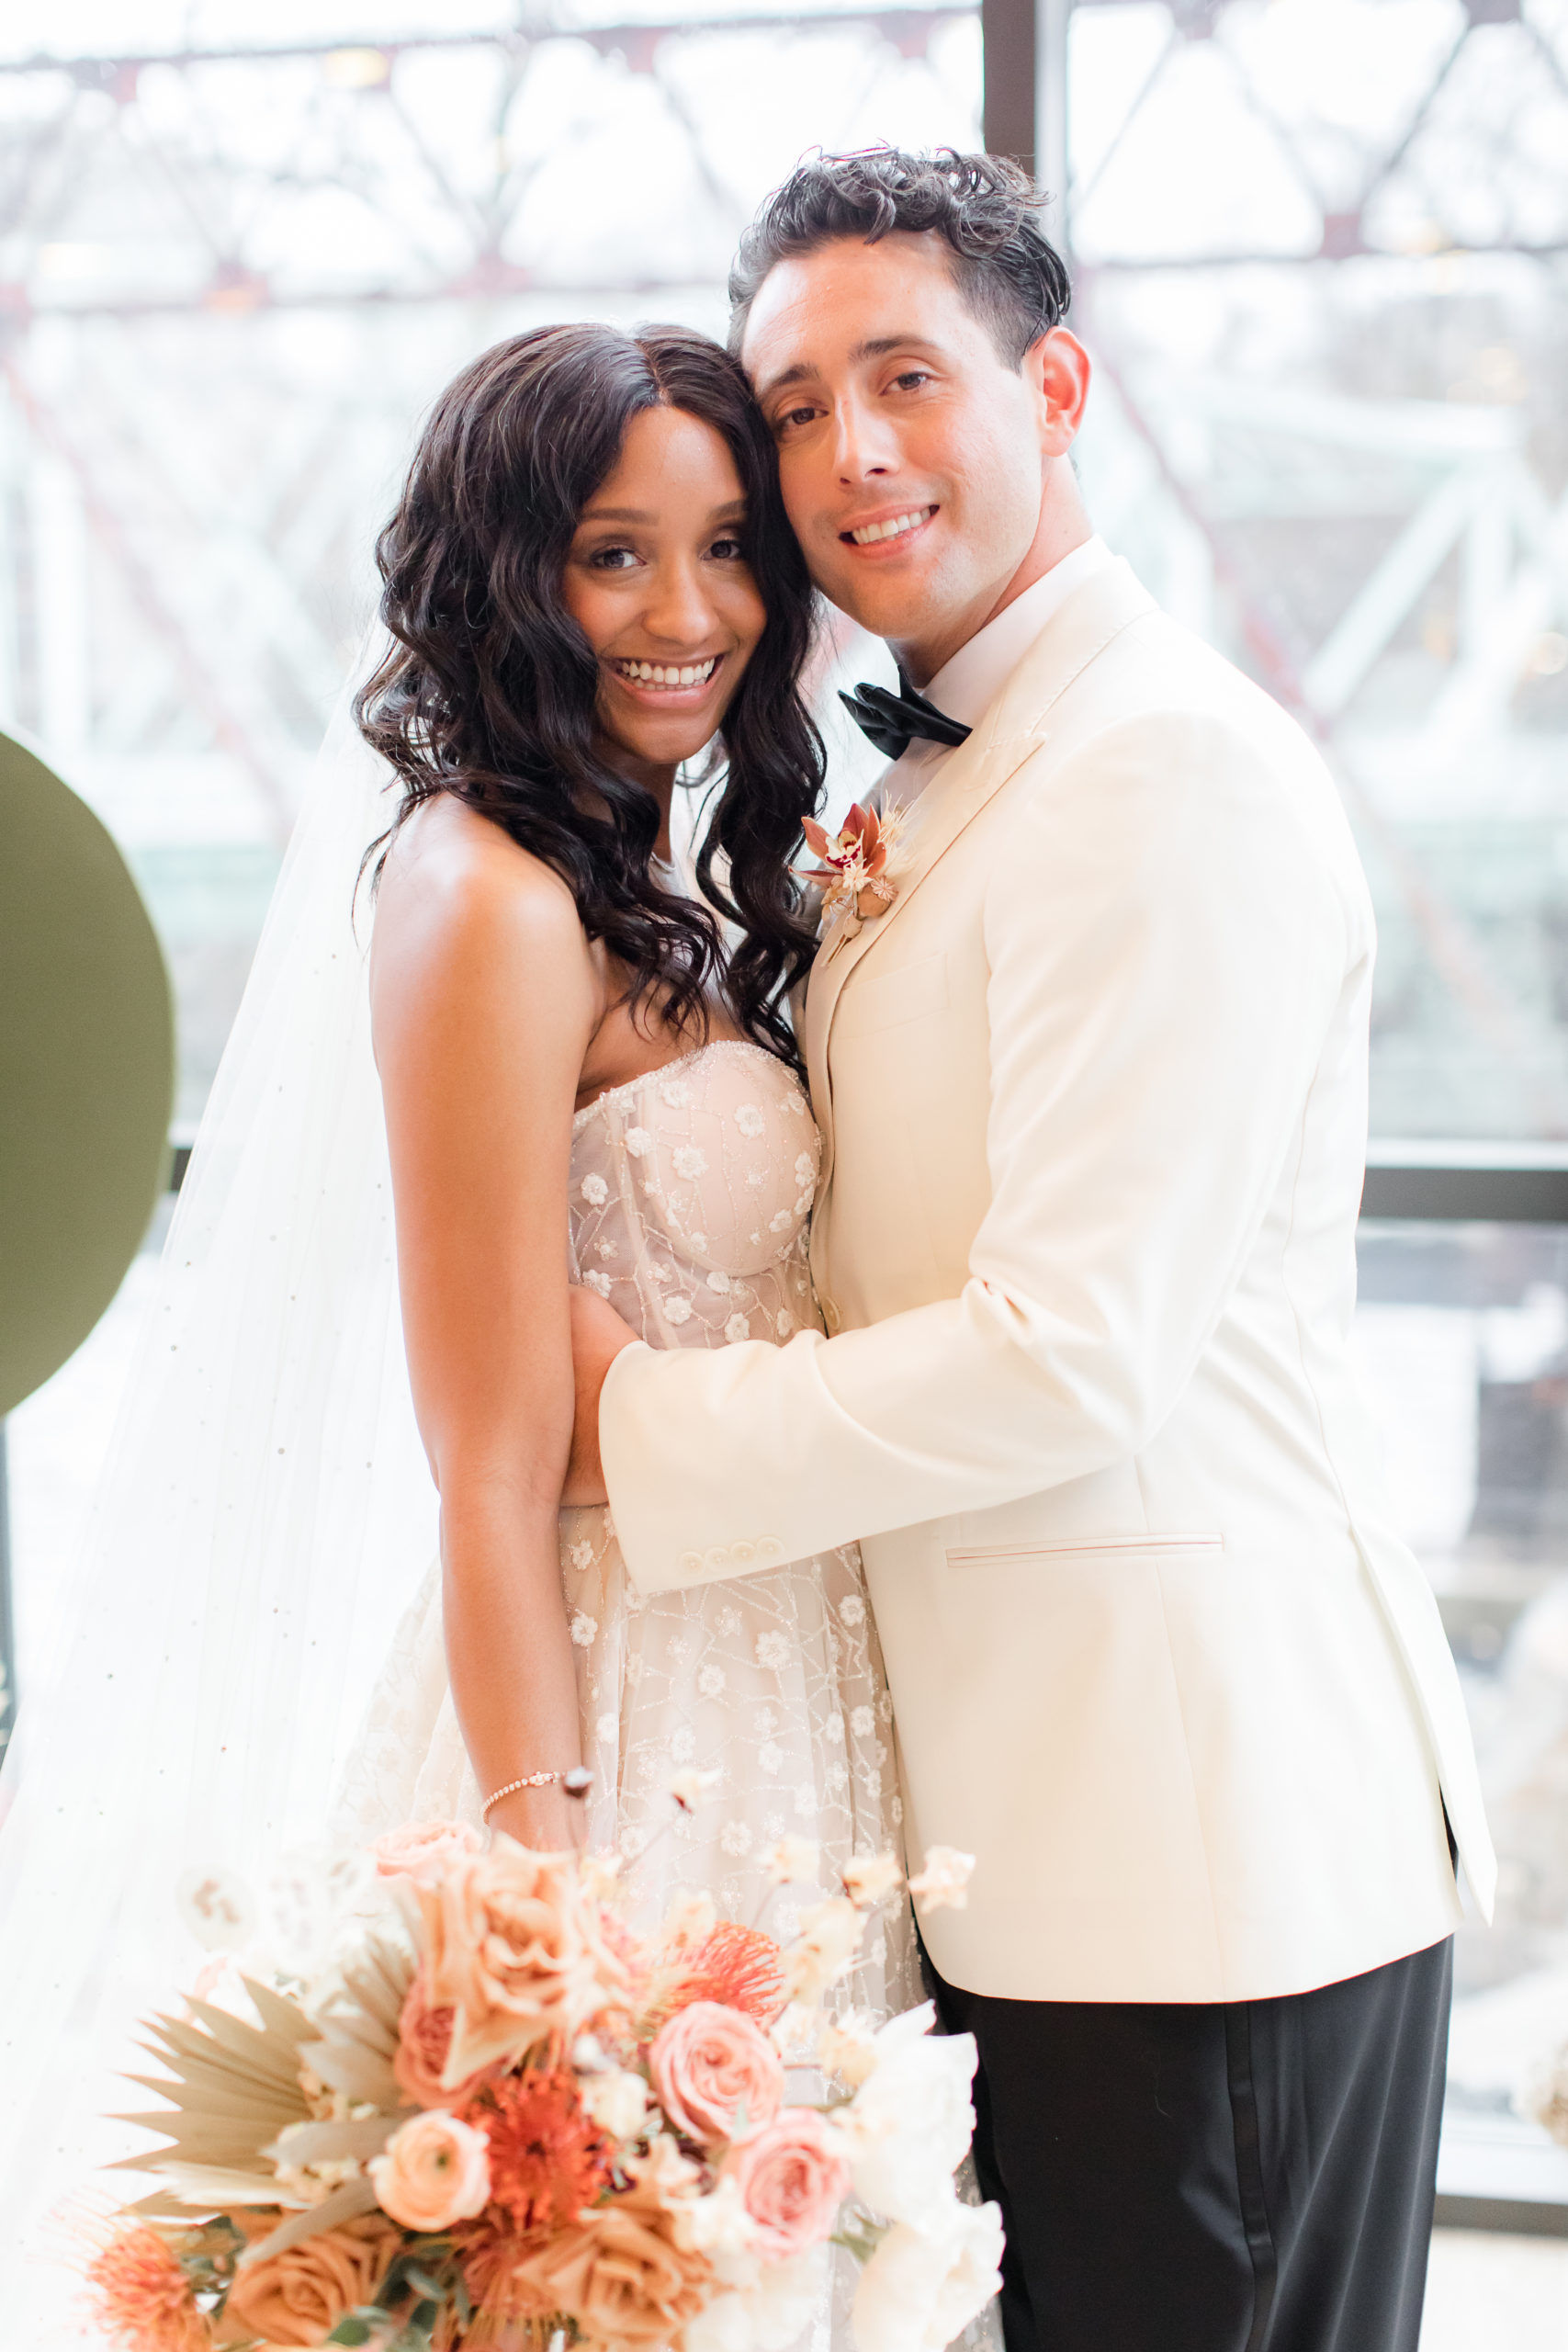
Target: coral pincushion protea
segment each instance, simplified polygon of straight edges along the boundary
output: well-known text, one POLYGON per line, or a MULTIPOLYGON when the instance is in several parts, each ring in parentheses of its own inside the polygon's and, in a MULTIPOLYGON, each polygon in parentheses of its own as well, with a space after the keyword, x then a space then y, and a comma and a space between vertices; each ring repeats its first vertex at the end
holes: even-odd
POLYGON ((211 2335, 195 2302, 186 2273, 164 2237, 152 2227, 138 2225, 121 2231, 110 2239, 87 2267, 86 2279, 95 2316, 113 2342, 131 2352, 209 2352, 211 2335))
POLYGON ((559 2067, 502 2077, 487 2086, 462 2111, 462 2120, 488 2135, 491 2209, 500 2208, 518 2233, 566 2224, 593 2200, 611 2179, 613 2150, 583 2109, 571 2068, 559 2067))
POLYGON ((697 2002, 710 2002, 734 2007, 764 2026, 775 2015, 783 2002, 783 1970, 779 1944, 762 1930, 730 1921, 720 1921, 695 1951, 670 1997, 668 2007, 671 2011, 697 2002))

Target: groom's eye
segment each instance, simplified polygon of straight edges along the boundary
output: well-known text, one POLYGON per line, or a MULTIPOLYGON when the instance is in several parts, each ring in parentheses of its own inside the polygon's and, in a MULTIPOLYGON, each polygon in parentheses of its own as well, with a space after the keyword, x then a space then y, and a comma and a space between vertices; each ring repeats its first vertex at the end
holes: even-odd
POLYGON ((780 432, 809 424, 818 413, 814 407, 803 406, 782 413, 776 420, 775 430, 780 432))
POLYGON ((932 379, 930 371, 922 369, 911 369, 901 373, 893 379, 893 388, 898 390, 912 390, 932 379))

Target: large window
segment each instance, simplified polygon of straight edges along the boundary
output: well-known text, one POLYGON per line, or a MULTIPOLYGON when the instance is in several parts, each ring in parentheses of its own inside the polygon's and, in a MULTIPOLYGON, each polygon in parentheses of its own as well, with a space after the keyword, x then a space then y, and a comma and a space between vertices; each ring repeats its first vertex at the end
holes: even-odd
MULTIPOLYGON (((1310 726, 1332 763, 1371 873, 1382 933, 1371 1100, 1379 1221, 1363 1228, 1360 1351, 1407 1531, 1431 1574, 1466 1678, 1506 1860, 1501 1931, 1463 1939, 1461 2091, 1504 2131, 1508 2070, 1568 2012, 1548 1973, 1568 1961, 1568 0, 1041 0, 1042 129, 1098 379, 1081 465, 1098 525, 1169 608, 1227 650, 1310 726)), ((670 20, 651 0, 518 12, 505 0, 39 4, 0 27, 0 128, 7 155, 0 232, 0 718, 33 730, 127 845, 164 935, 179 989, 183 1127, 198 1117, 318 737, 348 671, 373 598, 372 544, 424 404, 465 357, 508 331, 555 317, 677 318, 718 330, 729 249, 757 199, 810 144, 977 142, 982 96, 979 16, 963 6, 754 7, 730 0, 670 20)), ((135 1277, 118 1316, 13 1427, 22 1658, 71 1543, 108 1411, 135 1277)))
POLYGON ((1503 1863, 1497 1929, 1461 1935, 1447 2187, 1479 2198, 1568 2197, 1568 2165, 1512 2115, 1514 2084, 1568 2029, 1568 8, 1525 0, 1082 0, 1043 14, 1066 52, 1065 115, 1040 141, 1069 160, 1061 220, 1077 264, 1077 322, 1098 363, 1098 394, 1082 458, 1097 520, 1169 607, 1220 644, 1301 717, 1325 750, 1357 833, 1377 902, 1381 944, 1372 1053, 1371 1219, 1363 1225, 1358 1347, 1404 1531, 1431 1575, 1466 1685, 1503 1863))

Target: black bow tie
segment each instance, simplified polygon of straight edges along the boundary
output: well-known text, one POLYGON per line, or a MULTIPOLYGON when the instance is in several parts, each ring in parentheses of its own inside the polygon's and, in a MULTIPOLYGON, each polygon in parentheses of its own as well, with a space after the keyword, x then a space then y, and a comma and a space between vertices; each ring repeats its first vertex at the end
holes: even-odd
POLYGON ((861 683, 853 692, 840 692, 840 698, 860 729, 887 759, 899 760, 912 740, 920 739, 953 747, 964 743, 973 729, 945 715, 909 684, 900 672, 901 693, 897 694, 874 683, 861 683))

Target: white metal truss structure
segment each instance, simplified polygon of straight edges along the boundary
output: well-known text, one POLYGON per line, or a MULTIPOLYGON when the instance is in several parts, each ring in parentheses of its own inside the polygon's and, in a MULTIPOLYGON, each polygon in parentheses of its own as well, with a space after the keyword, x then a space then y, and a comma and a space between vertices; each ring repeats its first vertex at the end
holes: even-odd
MULTIPOLYGON (((51 53, 0 55, 0 711, 37 733, 96 801, 137 859, 174 956, 181 1001, 187 1115, 198 1103, 233 1007, 276 858, 372 600, 371 548, 423 408, 457 365, 501 334, 554 317, 676 317, 723 330, 723 282, 738 232, 761 196, 810 144, 976 142, 979 88, 978 20, 964 5, 738 10, 691 19, 524 5, 436 11, 446 29, 378 40, 281 38, 259 0, 224 6, 222 38, 66 54, 75 5, 31 12, 51 53)), ((117 35, 156 11, 130 0, 114 12, 117 35)))
POLYGON ((1066 217, 1077 264, 1080 324, 1100 366, 1100 401, 1085 452, 1100 516, 1172 605, 1234 651, 1319 735, 1357 822, 1381 902, 1382 956, 1373 1117, 1393 1132, 1506 1136, 1568 1135, 1568 8, 1556 0, 1076 0, 1067 47, 1066 217))
MULTIPOLYGON (((501 334, 553 315, 679 316, 718 327, 728 252, 757 198, 807 146, 973 140, 979 92, 976 18, 955 6, 642 17, 474 0, 466 26, 365 39, 362 21, 290 39, 254 0, 186 10, 181 46, 133 41, 138 0, 118 6, 113 54, 72 42, 81 0, 33 14, 39 53, 0 53, 0 707, 41 735, 104 807, 143 865, 180 968, 194 1094, 218 1045, 269 873, 370 596, 368 550, 424 401, 466 356, 501 334), (214 939, 213 893, 231 907, 231 933, 214 939)), ((1080 323, 1101 371, 1084 460, 1099 518, 1168 603, 1238 652, 1320 732, 1358 817, 1382 900, 1385 958, 1379 1047, 1384 1124, 1500 1133, 1568 1133, 1568 1002, 1557 910, 1562 736, 1567 721, 1568 371, 1567 0, 1040 0, 1047 117, 1039 144, 1068 183, 1055 219, 1075 254, 1080 323), (1520 878, 1526 851, 1551 871, 1533 892, 1520 878)))

